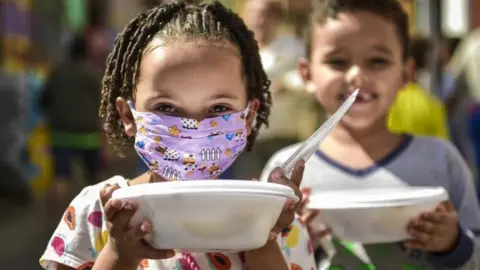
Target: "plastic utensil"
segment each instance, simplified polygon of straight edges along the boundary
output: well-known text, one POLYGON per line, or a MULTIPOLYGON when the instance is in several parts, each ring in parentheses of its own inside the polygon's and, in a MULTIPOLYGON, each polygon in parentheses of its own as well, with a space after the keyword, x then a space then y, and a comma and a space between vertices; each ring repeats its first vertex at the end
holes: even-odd
POLYGON ((359 92, 359 89, 356 89, 333 115, 298 148, 294 153, 282 166, 286 176, 290 177, 297 162, 302 159, 305 161, 307 161, 317 149, 319 145, 336 126, 340 120, 351 107, 355 101, 359 92))

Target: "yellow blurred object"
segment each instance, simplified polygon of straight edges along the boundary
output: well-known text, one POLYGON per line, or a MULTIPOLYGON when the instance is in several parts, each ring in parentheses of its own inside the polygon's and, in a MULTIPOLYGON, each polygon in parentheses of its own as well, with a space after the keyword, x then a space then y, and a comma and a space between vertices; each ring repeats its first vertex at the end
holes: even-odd
POLYGON ((52 182, 53 176, 53 162, 52 157, 49 153, 50 139, 49 133, 47 127, 43 124, 39 124, 33 131, 28 141, 27 150, 30 158, 30 162, 34 165, 38 172, 31 180, 32 189, 36 195, 40 195, 49 187, 52 182))
POLYGON ((410 83, 400 90, 394 103, 391 108, 388 120, 388 126, 391 131, 397 133, 406 133, 419 136, 431 136, 441 138, 448 139, 449 135, 447 125, 445 109, 441 101, 430 94, 417 83, 410 83))

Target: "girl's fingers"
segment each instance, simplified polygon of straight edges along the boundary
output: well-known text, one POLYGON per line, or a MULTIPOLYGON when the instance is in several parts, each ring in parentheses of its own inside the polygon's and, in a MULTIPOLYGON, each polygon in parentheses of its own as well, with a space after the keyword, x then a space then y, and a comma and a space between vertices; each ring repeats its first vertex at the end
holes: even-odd
POLYGON ((117 184, 113 185, 107 184, 100 190, 100 196, 102 203, 102 205, 104 205, 110 200, 112 195, 114 191, 120 188, 117 184))
POLYGON ((105 217, 107 221, 112 221, 117 213, 122 207, 122 203, 120 200, 112 199, 110 200, 108 200, 104 206, 104 211, 105 217))
POLYGON ((307 224, 307 225, 311 223, 314 218, 319 214, 319 211, 315 210, 306 210, 302 216, 301 215, 300 219, 303 224, 307 224))
POLYGON ((146 235, 152 231, 152 225, 148 222, 143 222, 143 223, 131 229, 127 232, 127 237, 130 239, 139 240, 145 237, 146 235))
MULTIPOLYGON (((283 169, 278 167, 274 169, 270 175, 269 180, 269 182, 275 183, 287 186, 293 189, 295 193, 295 194, 299 199, 301 202, 302 198, 302 194, 300 190, 299 189, 298 183, 287 178, 284 173, 283 169)), ((295 173, 295 171, 298 171, 297 167, 292 175, 292 180, 294 177, 295 173)), ((303 175, 303 167, 301 170, 301 174, 303 175)), ((298 176, 299 173, 300 172, 296 172, 298 176)))
POLYGON ((292 173, 290 181, 291 181, 298 187, 300 187, 303 177, 304 170, 305 166, 305 161, 303 160, 299 160, 296 164, 294 169, 292 173))
POLYGON ((326 228, 324 229, 312 232, 311 234, 311 238, 313 239, 317 239, 325 237, 328 235, 330 235, 332 233, 330 228, 326 228))
POLYGON ((147 243, 145 241, 141 240, 140 250, 139 251, 141 255, 142 253, 142 257, 149 259, 156 260, 167 259, 175 256, 175 251, 171 250, 159 250, 152 247, 147 243))
POLYGON ((126 231, 129 227, 130 221, 137 209, 137 206, 131 202, 126 202, 120 211, 119 210, 113 219, 112 218, 111 224, 112 222, 112 227, 110 233, 113 237, 119 237, 121 234, 123 238, 127 237, 123 235, 125 235, 126 231))

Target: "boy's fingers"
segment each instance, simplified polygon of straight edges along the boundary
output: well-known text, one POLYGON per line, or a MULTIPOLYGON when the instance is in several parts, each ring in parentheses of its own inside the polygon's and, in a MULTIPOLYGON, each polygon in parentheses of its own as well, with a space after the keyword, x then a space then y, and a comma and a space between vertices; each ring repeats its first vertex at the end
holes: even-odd
POLYGON ((301 217, 305 211, 307 211, 306 207, 309 201, 309 197, 311 189, 309 188, 303 188, 302 190, 301 188, 302 197, 301 201, 298 203, 298 207, 297 212, 301 217))
POLYGON ((304 196, 305 197, 309 196, 311 192, 311 188, 309 187, 305 187, 307 188, 302 188, 301 191, 304 196))
POLYGON ((405 247, 409 248, 410 249, 423 249, 425 248, 425 244, 419 241, 415 240, 409 240, 404 243, 405 247))
POLYGON ((408 232, 414 239, 415 240, 421 243, 425 244, 429 242, 431 238, 431 234, 426 233, 418 230, 414 228, 410 228, 409 227, 408 232))
POLYGON ((443 222, 445 218, 445 212, 430 212, 426 213, 422 213, 420 216, 420 222, 428 222, 436 224, 439 224, 443 222))
POLYGON ((451 201, 447 201, 443 203, 444 207, 447 212, 451 212, 455 211, 455 208, 452 202, 451 201))

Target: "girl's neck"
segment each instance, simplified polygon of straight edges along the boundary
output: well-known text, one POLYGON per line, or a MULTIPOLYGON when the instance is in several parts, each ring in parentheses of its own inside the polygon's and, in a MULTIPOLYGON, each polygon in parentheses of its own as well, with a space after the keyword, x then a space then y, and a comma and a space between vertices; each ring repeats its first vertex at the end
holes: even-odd
POLYGON ((151 172, 152 171, 148 171, 143 174, 129 181, 129 185, 147 184, 148 183, 161 182, 166 181, 166 180, 156 174, 151 172))

